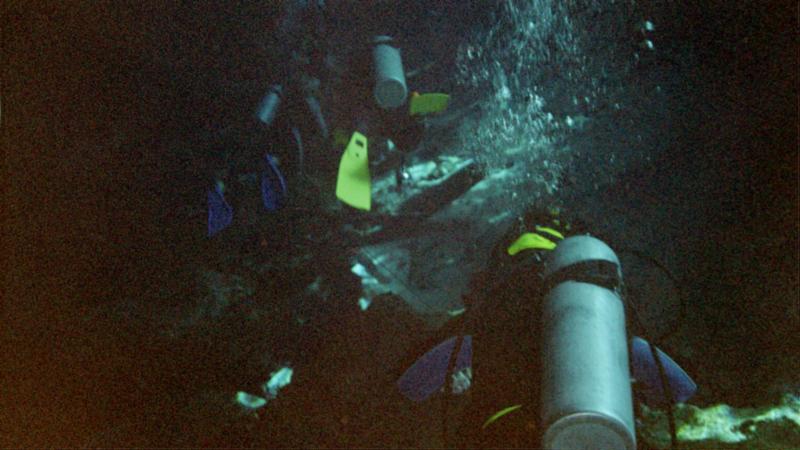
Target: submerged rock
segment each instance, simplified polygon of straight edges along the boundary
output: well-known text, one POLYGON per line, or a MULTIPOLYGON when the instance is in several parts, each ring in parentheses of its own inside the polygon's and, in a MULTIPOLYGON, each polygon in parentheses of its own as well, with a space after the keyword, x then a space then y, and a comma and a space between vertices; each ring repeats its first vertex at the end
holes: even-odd
MULTIPOLYGON (((692 405, 679 405, 675 410, 677 438, 682 449, 729 448, 766 449, 787 448, 800 448, 800 397, 792 394, 785 394, 780 404, 758 408, 737 408, 724 404, 719 404, 703 408, 692 405)), ((649 446, 660 449, 669 448, 670 442, 666 413, 643 406, 641 421, 638 425, 639 437, 649 446)))

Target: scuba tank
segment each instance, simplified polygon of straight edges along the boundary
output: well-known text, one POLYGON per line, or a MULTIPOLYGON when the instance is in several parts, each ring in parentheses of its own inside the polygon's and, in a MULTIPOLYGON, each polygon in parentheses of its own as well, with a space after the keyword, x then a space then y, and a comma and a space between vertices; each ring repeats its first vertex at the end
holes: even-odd
POLYGON ((393 39, 388 36, 377 36, 373 41, 373 61, 375 77, 374 97, 379 106, 384 109, 393 109, 401 106, 405 103, 407 95, 406 81, 400 51, 391 45, 393 39))
POLYGON ((618 257, 605 243, 591 236, 575 236, 563 240, 549 256, 543 273, 546 294, 543 301, 541 314, 542 344, 541 422, 545 431, 542 441, 543 448, 568 450, 587 449, 621 449, 632 450, 636 449, 624 305, 621 298, 622 274, 618 257))
POLYGON ((256 111, 256 117, 263 123, 268 126, 270 126, 276 117, 282 98, 283 93, 283 89, 281 85, 275 84, 270 87, 260 103, 256 111))

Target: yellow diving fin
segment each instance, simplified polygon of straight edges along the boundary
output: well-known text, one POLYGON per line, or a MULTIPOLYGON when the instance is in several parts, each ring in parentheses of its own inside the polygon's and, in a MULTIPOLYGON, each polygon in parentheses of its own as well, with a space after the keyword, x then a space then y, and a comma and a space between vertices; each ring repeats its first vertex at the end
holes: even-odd
POLYGON ((503 409, 499 411, 486 420, 481 429, 485 429, 491 424, 500 418, 510 413, 519 409, 524 405, 519 404, 518 405, 514 405, 503 409))
POLYGON ((507 251, 509 255, 513 256, 521 251, 529 249, 538 249, 553 250, 557 244, 550 240, 536 233, 524 233, 513 243, 508 247, 507 251))
POLYGON ((562 240, 564 239, 564 235, 560 232, 553 228, 544 226, 536 225, 536 231, 537 231, 549 234, 562 240))
POLYGON ((415 92, 411 95, 409 114, 412 115, 422 115, 444 111, 448 105, 450 96, 442 93, 432 93, 420 94, 415 92))
POLYGON ((369 211, 371 207, 371 183, 368 159, 368 145, 367 138, 362 134, 356 131, 352 136, 342 156, 339 168, 336 189, 336 196, 345 203, 355 208, 369 211))

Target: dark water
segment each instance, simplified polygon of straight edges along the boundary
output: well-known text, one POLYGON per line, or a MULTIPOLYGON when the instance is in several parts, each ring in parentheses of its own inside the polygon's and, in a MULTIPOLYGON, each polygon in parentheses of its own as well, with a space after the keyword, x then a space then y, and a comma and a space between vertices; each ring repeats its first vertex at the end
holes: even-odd
MULTIPOLYGON (((121 446, 289 446, 293 447, 440 446, 443 427, 469 442, 469 424, 493 406, 486 398, 512 402, 536 386, 517 354, 532 350, 511 294, 481 324, 503 323, 484 364, 507 368, 481 399, 409 405, 391 386, 408 361, 441 336, 398 300, 377 301, 364 313, 354 303, 361 293, 341 227, 356 220, 344 212, 317 216, 289 210, 283 218, 249 217, 244 204, 241 227, 219 241, 205 239, 204 189, 226 150, 245 160, 268 144, 289 159, 285 135, 254 133, 249 117, 266 87, 285 72, 285 43, 276 38, 283 6, 234 2, 207 5, 150 3, 47 4, 28 2, 4 6, 2 124, 6 159, 4 351, 0 446, 79 446, 93 442, 121 446), (236 390, 256 391, 272 370, 285 363, 297 368, 293 382, 255 419, 241 415, 229 399, 236 390), (212 286, 235 286, 236 305, 206 302, 212 286), (321 304, 303 289, 321 278, 329 300, 321 304)), ((403 38, 404 59, 410 67, 436 62, 413 83, 453 93, 453 109, 465 115, 443 127, 447 139, 429 144, 431 153, 474 157, 485 175, 501 173, 512 159, 516 166, 499 192, 510 212, 536 204, 557 204, 616 246, 644 250, 676 276, 687 305, 680 316, 677 288, 644 260, 622 254, 627 277, 646 286, 639 304, 654 334, 681 325, 663 347, 678 358, 701 386, 693 405, 769 406, 798 388, 798 200, 796 8, 772 2, 607 3, 543 1, 426 6, 423 2, 340 3, 333 9, 326 32, 353 71, 363 70, 359 44, 381 29, 403 38), (640 32, 644 19, 656 25, 652 34, 640 32), (644 38, 653 40, 653 51, 641 48, 644 38)), ((371 80, 331 76, 332 91, 356 96, 371 80)), ((521 421, 502 442, 511 445, 530 444, 531 423, 521 421)), ((296 194, 321 211, 329 199, 310 190, 296 194)))

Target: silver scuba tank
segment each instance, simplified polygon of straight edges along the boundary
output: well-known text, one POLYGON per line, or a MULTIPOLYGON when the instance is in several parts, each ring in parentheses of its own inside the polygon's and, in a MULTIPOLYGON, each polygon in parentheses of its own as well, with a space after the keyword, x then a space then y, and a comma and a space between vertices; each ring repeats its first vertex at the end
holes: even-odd
POLYGON ((374 97, 380 108, 389 109, 397 108, 405 103, 407 95, 407 86, 400 51, 391 45, 393 39, 388 36, 377 36, 373 41, 373 61, 375 77, 374 97))
POLYGON ((271 125, 276 115, 281 102, 281 98, 283 94, 283 90, 281 85, 276 84, 271 86, 261 101, 256 111, 256 117, 263 123, 268 126, 271 125))
POLYGON ((589 236, 575 236, 563 240, 549 256, 544 272, 544 282, 549 289, 543 300, 541 318, 543 346, 541 408, 541 421, 545 430, 541 444, 548 449, 578 450, 582 449, 603 450, 619 449, 632 450, 636 449, 624 305, 619 293, 622 277, 619 258, 604 242, 589 236))

